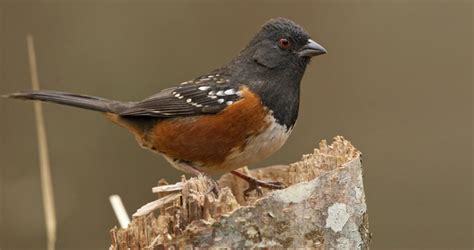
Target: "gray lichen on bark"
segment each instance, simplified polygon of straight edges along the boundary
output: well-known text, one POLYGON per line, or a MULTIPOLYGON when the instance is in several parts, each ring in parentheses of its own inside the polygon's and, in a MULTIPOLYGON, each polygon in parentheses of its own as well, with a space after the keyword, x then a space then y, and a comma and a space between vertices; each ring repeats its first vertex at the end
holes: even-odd
POLYGON ((245 168, 240 170, 260 179, 284 182, 289 188, 275 191, 266 190, 262 196, 252 195, 246 198, 242 194, 246 187, 245 182, 230 174, 224 175, 220 180, 221 191, 218 198, 207 192, 209 182, 203 177, 184 179, 179 184, 154 190, 174 190, 159 194, 162 200, 174 194, 172 201, 166 200, 166 205, 156 201, 138 214, 127 229, 111 229, 112 242, 111 249, 171 247, 188 248, 196 247, 213 248, 227 247, 236 248, 268 247, 275 248, 289 248, 298 247, 348 249, 368 248, 370 237, 362 174, 361 153, 349 142, 338 135, 330 146, 324 140, 312 154, 304 155, 302 160, 293 164, 268 167, 250 171, 245 168), (151 209, 160 209, 159 217, 154 217, 151 209))

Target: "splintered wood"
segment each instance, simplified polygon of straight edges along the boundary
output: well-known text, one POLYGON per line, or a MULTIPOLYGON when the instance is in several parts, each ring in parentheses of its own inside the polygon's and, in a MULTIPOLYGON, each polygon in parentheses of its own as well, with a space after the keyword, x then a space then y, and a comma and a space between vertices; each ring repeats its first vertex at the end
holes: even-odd
POLYGON ((237 170, 262 180, 278 181, 286 184, 288 188, 276 191, 264 190, 262 197, 254 193, 247 197, 242 194, 247 187, 246 182, 231 174, 223 175, 219 181, 220 190, 218 196, 208 190, 211 184, 205 177, 182 178, 181 182, 169 185, 163 180, 151 190, 158 195, 158 199, 147 204, 137 210, 128 228, 124 229, 115 227, 110 231, 112 240, 111 249, 194 248, 192 247, 213 248, 229 247, 234 248, 263 247, 280 248, 296 247, 328 248, 368 248, 370 237, 363 184, 360 152, 341 136, 336 136, 331 145, 327 145, 326 141, 322 141, 312 154, 304 155, 301 161, 288 165, 279 165, 250 171, 246 168, 237 170))

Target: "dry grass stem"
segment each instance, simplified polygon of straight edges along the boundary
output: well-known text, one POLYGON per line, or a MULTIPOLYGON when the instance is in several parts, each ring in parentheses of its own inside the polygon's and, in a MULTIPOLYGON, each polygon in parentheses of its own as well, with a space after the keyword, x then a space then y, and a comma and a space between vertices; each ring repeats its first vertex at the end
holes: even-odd
MULTIPOLYGON (((43 114, 42 110, 42 106, 40 102, 35 102, 34 105, 36 127, 37 131, 38 149, 39 159, 40 165, 41 183, 43 198, 44 213, 47 233, 48 250, 55 250, 56 234, 56 221, 53 190, 52 183, 50 165, 46 133, 43 114)), ((27 34, 27 42, 28 56, 30 69, 32 88, 34 90, 39 90, 39 83, 37 69, 36 58, 32 34, 27 34)))
POLYGON ((115 194, 116 195, 111 195, 109 198, 110 202, 118 220, 120 225, 121 225, 121 228, 127 228, 130 222, 128 215, 121 199, 120 196, 115 194))

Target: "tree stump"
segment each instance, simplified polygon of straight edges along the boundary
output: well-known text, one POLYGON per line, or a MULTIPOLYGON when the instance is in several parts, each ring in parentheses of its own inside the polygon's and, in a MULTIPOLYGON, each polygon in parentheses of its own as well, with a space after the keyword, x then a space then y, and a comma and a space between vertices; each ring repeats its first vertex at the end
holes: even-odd
POLYGON ((368 249, 370 237, 368 227, 368 218, 362 176, 361 153, 341 136, 336 136, 331 145, 327 145, 326 141, 322 141, 312 154, 304 155, 301 161, 288 165, 273 166, 249 171, 246 167, 239 170, 262 180, 280 181, 288 186, 284 189, 274 191, 264 190, 263 195, 252 194, 248 197, 244 197, 243 193, 247 186, 246 182, 230 174, 223 175, 219 181, 221 189, 218 197, 208 191, 210 185, 205 177, 182 178, 181 182, 169 185, 162 181, 160 186, 153 188, 153 192, 158 193, 159 199, 143 206, 135 213, 132 221, 126 229, 113 228, 110 232, 112 240, 110 249, 121 249, 202 248, 298 248, 303 247, 321 249, 333 248, 338 249, 368 249), (155 210, 159 211, 158 216, 153 215, 155 210))

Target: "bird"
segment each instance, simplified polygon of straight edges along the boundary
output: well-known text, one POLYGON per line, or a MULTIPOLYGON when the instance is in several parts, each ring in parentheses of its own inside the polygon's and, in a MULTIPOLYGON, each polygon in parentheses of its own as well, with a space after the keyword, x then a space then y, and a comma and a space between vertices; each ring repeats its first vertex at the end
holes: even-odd
POLYGON ((248 182, 246 194, 261 187, 276 189, 285 188, 284 184, 277 182, 266 182, 241 173, 237 169, 267 158, 278 150, 284 145, 292 131, 298 116, 300 97, 300 84, 307 66, 312 57, 328 53, 325 48, 313 40, 301 26, 286 18, 278 17, 264 23, 250 41, 238 54, 226 64, 210 72, 163 90, 140 101, 124 102, 87 95, 45 90, 24 91, 5 95, 9 98, 50 102, 101 112, 111 121, 129 130, 134 136, 140 146, 160 154, 177 169, 189 174, 209 177, 230 172, 248 182))

